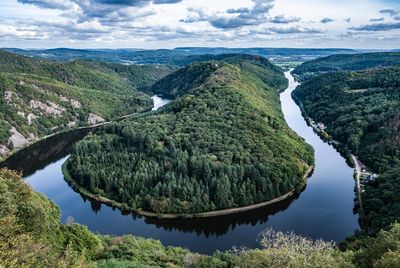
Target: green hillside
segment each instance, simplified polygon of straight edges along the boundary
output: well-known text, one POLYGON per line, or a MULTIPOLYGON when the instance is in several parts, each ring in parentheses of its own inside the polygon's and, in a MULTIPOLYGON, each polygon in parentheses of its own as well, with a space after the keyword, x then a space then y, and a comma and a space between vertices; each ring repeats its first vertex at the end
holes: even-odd
POLYGON ((80 61, 60 63, 35 59, 13 54, 0 50, 0 156, 5 155, 11 150, 45 135, 70 128, 93 124, 119 116, 149 109, 152 105, 150 97, 139 91, 148 89, 153 83, 173 70, 169 67, 125 65, 80 61))
POLYGON ((294 91, 294 96, 302 103, 307 114, 317 122, 323 122, 327 127, 326 131, 336 139, 348 146, 351 151, 365 164, 374 171, 382 175, 376 180, 367 184, 363 198, 366 217, 361 219, 362 227, 369 233, 377 233, 382 227, 388 227, 391 223, 400 220, 400 183, 399 179, 400 157, 400 68, 377 68, 371 70, 356 72, 344 72, 324 74, 305 83, 294 91))
POLYGON ((0 200, 2 204, 0 208, 0 266, 9 268, 34 267, 97 267, 101 268, 122 267, 161 267, 165 268, 182 267, 213 267, 221 268, 238 267, 242 268, 251 267, 310 267, 314 268, 355 267, 397 267, 400 263, 400 225, 396 224, 388 231, 381 231, 376 238, 369 238, 361 241, 351 250, 341 252, 329 242, 315 241, 292 234, 277 232, 269 229, 264 231, 260 234, 260 249, 223 252, 217 252, 211 256, 197 254, 181 248, 163 246, 159 241, 131 236, 122 236, 118 237, 95 235, 85 227, 75 223, 71 220, 65 224, 60 223, 60 212, 57 206, 44 196, 35 192, 21 179, 20 175, 8 170, 0 169, 0 200))
POLYGON ((153 91, 177 98, 158 112, 135 117, 109 127, 102 133, 90 136, 78 143, 67 165, 67 169, 76 182, 92 193, 105 197, 123 204, 124 208, 164 213, 188 214, 249 205, 266 201, 283 195, 293 190, 300 191, 305 184, 304 174, 313 163, 312 149, 287 126, 282 114, 278 93, 287 86, 287 82, 282 72, 264 59, 256 56, 234 56, 223 61, 214 61, 193 64, 163 79, 153 87, 153 91))
POLYGON ((306 62, 296 68, 292 73, 304 80, 319 74, 328 72, 347 71, 353 71, 369 69, 374 68, 389 67, 400 66, 400 53, 394 52, 384 52, 380 53, 373 53, 353 54, 333 55, 326 57, 320 58, 306 62))

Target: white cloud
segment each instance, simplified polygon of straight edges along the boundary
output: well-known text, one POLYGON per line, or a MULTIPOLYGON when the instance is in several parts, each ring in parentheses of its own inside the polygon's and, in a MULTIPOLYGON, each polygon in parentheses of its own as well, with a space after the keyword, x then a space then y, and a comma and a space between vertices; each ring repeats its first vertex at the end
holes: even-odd
POLYGON ((0 9, 5 12, 0 13, 0 46, 25 46, 36 47, 73 45, 77 47, 151 47, 200 46, 206 45, 219 46, 267 46, 298 47, 305 46, 320 47, 324 46, 367 47, 383 46, 400 47, 400 30, 398 26, 400 5, 377 0, 332 0, 213 0, 86 0, 6 0, 0 2, 0 9), (363 43, 356 41, 354 32, 364 40, 369 40, 363 43), (380 21, 384 17, 384 25, 373 25, 380 21), (389 42, 384 44, 381 36, 386 36, 389 42))

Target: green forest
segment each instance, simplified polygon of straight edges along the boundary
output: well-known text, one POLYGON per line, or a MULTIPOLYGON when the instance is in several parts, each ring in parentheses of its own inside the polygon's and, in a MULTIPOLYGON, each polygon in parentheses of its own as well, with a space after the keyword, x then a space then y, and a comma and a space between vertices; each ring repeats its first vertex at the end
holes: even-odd
POLYGON ((266 59, 256 56, 242 56, 238 55, 221 61, 195 63, 164 78, 155 84, 152 90, 165 96, 176 97, 171 103, 158 111, 129 118, 122 122, 113 124, 102 131, 89 136, 77 144, 67 163, 67 171, 74 181, 95 195, 102 196, 122 204, 122 208, 159 213, 172 213, 182 215, 250 205, 273 199, 294 190, 299 192, 306 184, 305 173, 313 164, 313 150, 287 126, 280 108, 279 92, 286 87, 287 81, 281 70, 274 66, 266 59))
POLYGON ((293 72, 300 80, 305 80, 316 76, 317 75, 328 72, 351 71, 356 71, 374 68, 393 67, 400 66, 400 53, 396 52, 380 52, 378 53, 365 53, 332 55, 327 57, 318 58, 314 60, 308 61, 297 67, 293 72))
POLYGON ((159 241, 131 236, 109 236, 97 235, 91 232, 85 227, 72 222, 64 224, 60 223, 60 212, 58 207, 43 195, 32 191, 17 173, 1 168, 0 173, 0 234, 0 266, 10 268, 33 267, 98 267, 102 268, 121 267, 191 267, 195 268, 206 267, 226 268, 233 267, 271 267, 275 268, 286 267, 308 267, 312 268, 327 267, 398 267, 400 263, 400 224, 395 224, 387 231, 380 231, 376 237, 360 240, 346 251, 341 251, 331 243, 311 240, 288 233, 275 232, 269 229, 260 234, 260 248, 252 250, 234 250, 223 252, 217 252, 211 256, 194 253, 182 248, 163 246, 159 241))
POLYGON ((400 219, 400 182, 399 178, 400 158, 400 68, 377 68, 358 72, 341 72, 324 74, 304 83, 294 91, 294 96, 303 106, 307 114, 317 122, 323 122, 327 127, 326 131, 335 139, 343 143, 368 167, 380 175, 378 179, 367 184, 363 196, 364 203, 365 217, 360 218, 360 222, 366 234, 376 234, 382 228, 386 228, 400 219))
POLYGON ((152 108, 152 102, 149 96, 141 92, 141 90, 148 90, 155 81, 172 72, 175 68, 163 66, 145 66, 102 63, 78 60, 64 63, 60 63, 21 56, 0 50, 0 145, 8 145, 9 149, 13 149, 14 145, 9 142, 9 138, 12 134, 10 129, 15 128, 24 138, 30 141, 49 134, 67 129, 91 124, 89 115, 94 114, 98 120, 108 120, 123 115, 146 110, 152 108))
MULTIPOLYGON (((149 211, 159 215, 170 213, 189 218, 201 212, 245 206, 273 199, 292 191, 300 192, 307 182, 304 175, 314 163, 312 148, 287 126, 280 108, 279 94, 288 84, 281 70, 262 57, 245 55, 193 56, 208 61, 193 63, 181 69, 166 66, 126 65, 79 60, 61 63, 19 56, 0 50, 0 145, 8 143, 12 126, 26 137, 32 134, 39 137, 58 131, 88 124, 88 116, 92 113, 108 120, 129 113, 142 112, 108 125, 77 143, 63 170, 69 180, 89 192, 91 196, 108 198, 124 210, 149 211), (158 111, 150 111, 151 98, 142 92, 153 93, 173 100, 158 111)), ((326 132, 345 146, 380 177, 365 184, 362 196, 365 215, 359 218, 362 230, 337 246, 332 243, 266 229, 259 235, 259 249, 234 249, 209 256, 195 253, 183 248, 163 246, 160 241, 132 236, 115 236, 94 234, 85 227, 70 220, 61 224, 59 208, 44 195, 34 192, 22 179, 20 174, 6 169, 0 170, 0 267, 244 267, 400 267, 400 168, 400 69, 398 65, 398 53, 371 53, 362 55, 337 55, 305 63, 293 72, 304 82, 292 95, 311 118, 326 125, 326 132)))

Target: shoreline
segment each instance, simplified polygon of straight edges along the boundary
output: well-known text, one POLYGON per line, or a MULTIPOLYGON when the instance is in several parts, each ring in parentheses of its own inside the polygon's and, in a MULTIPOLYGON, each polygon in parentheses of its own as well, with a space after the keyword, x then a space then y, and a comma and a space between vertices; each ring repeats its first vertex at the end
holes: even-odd
POLYGON ((108 122, 99 123, 94 125, 88 126, 83 126, 75 128, 64 130, 47 135, 34 140, 33 141, 26 144, 13 150, 8 154, 2 158, 1 159, 1 154, 0 156, 1 160, 0 163, 4 162, 11 157, 16 154, 23 150, 28 148, 39 142, 49 139, 56 136, 65 134, 70 132, 82 130, 88 130, 98 128, 104 126, 113 122, 114 121, 106 121, 108 122))
POLYGON ((349 165, 354 171, 353 177, 355 181, 354 194, 355 192, 355 198, 358 202, 359 216, 364 217, 365 215, 362 203, 362 194, 360 178, 360 173, 358 161, 358 157, 349 150, 346 145, 339 142, 333 139, 327 132, 320 130, 314 126, 311 122, 312 119, 306 112, 301 101, 296 97, 292 95, 293 99, 300 109, 304 119, 307 123, 317 134, 322 140, 326 141, 336 149, 343 157, 349 165))
POLYGON ((21 151, 28 148, 33 145, 40 142, 53 137, 75 131, 84 130, 94 130, 101 127, 106 126, 112 123, 121 121, 129 117, 142 114, 151 111, 151 110, 150 106, 142 111, 117 117, 110 120, 92 125, 81 126, 79 127, 63 130, 50 134, 41 137, 34 140, 33 141, 26 144, 13 150, 8 154, 2 157, 0 154, 0 163, 4 162, 9 158, 21 151))
MULTIPOLYGON (((67 169, 67 160, 62 166, 62 172, 64 176, 65 181, 70 185, 72 189, 85 196, 86 197, 110 206, 114 207, 146 217, 150 217, 164 219, 183 219, 206 218, 229 215, 243 212, 252 210, 274 204, 282 201, 287 199, 295 194, 295 189, 279 197, 263 202, 247 206, 231 208, 227 209, 204 212, 195 213, 187 214, 159 213, 147 211, 139 210, 135 210, 129 207, 127 207, 123 204, 118 202, 90 192, 83 187, 78 185, 70 175, 67 169)), ((314 169, 313 165, 308 168, 308 169, 302 178, 303 180, 307 179, 314 169)))

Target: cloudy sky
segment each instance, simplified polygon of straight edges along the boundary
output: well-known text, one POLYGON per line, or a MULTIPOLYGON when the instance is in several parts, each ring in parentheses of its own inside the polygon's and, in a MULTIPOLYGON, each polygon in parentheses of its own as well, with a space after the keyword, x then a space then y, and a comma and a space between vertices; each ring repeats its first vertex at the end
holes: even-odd
POLYGON ((361 48, 380 48, 385 49, 400 48, 400 0, 217 0, 0 0, 0 47, 42 48, 63 47, 90 48, 169 48, 181 46, 274 47, 338 47, 361 48))

